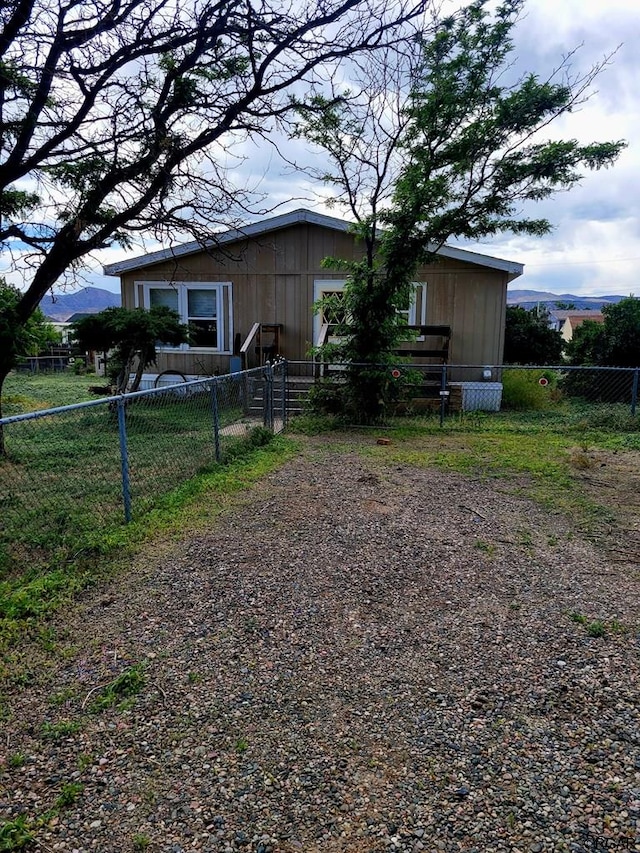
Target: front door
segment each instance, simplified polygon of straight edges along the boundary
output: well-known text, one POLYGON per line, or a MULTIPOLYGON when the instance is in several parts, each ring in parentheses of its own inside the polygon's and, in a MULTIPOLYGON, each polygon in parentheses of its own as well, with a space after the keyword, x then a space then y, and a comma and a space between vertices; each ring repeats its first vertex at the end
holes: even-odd
MULTIPOLYGON (((314 282, 314 307, 320 300, 327 299, 327 303, 314 311, 313 324, 313 343, 314 347, 318 346, 321 342, 320 338, 324 328, 328 327, 326 336, 324 340, 325 343, 339 343, 343 339, 334 333, 335 329, 345 321, 344 307, 343 306, 345 280, 320 280, 314 282)), ((343 369, 341 365, 322 365, 333 370, 343 369)))

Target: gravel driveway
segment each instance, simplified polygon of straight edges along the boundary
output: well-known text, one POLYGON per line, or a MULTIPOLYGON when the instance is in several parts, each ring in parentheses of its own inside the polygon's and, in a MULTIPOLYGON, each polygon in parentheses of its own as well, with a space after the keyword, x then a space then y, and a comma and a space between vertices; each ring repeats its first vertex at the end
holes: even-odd
POLYGON ((0 749, 6 747, 0 802, 2 817, 35 816, 60 805, 36 832, 37 848, 46 851, 245 851, 249 853, 421 851, 569 851, 591 853, 640 851, 639 575, 623 562, 613 562, 571 528, 561 514, 548 514, 516 493, 506 480, 471 479, 445 472, 390 465, 365 458, 350 447, 314 439, 299 457, 261 483, 207 533, 176 545, 113 585, 90 593, 66 621, 66 648, 45 679, 14 696, 0 749), (112 678, 144 662, 144 683, 139 693, 101 711, 97 702, 112 678))

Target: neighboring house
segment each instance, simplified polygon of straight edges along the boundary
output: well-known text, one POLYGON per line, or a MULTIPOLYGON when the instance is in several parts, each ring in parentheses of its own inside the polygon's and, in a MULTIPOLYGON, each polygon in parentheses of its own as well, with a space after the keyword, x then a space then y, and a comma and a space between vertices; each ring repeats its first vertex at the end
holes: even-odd
POLYGON ((70 327, 70 321, 60 321, 47 317, 48 322, 50 322, 53 327, 60 335, 61 344, 67 345, 71 342, 69 341, 70 327))
POLYGON ((61 343, 69 346, 73 344, 73 339, 71 333, 71 324, 88 316, 92 316, 92 314, 98 312, 77 312, 72 314, 64 321, 57 320, 52 318, 47 318, 56 331, 60 333, 61 337, 61 343))
MULTIPOLYGON (((165 305, 178 311, 183 321, 192 324, 193 339, 190 345, 158 348, 157 371, 176 370, 188 376, 229 372, 240 364, 250 367, 278 353, 290 360, 290 373, 299 372, 295 362, 309 361, 309 351, 330 328, 331 319, 314 312, 314 303, 326 293, 339 293, 344 287, 344 273, 323 268, 322 261, 329 256, 349 260, 362 257, 362 247, 350 231, 349 222, 302 209, 219 234, 214 245, 207 246, 194 242, 105 266, 104 272, 121 278, 122 304, 128 308, 165 305)), ((415 296, 406 313, 411 325, 449 327, 448 360, 452 364, 489 365, 502 363, 507 284, 523 273, 522 264, 445 246, 438 251, 438 261, 417 271, 415 296)), ((433 350, 434 342, 420 337, 410 345, 413 353, 417 349, 433 350)), ((417 359, 428 364, 434 357, 417 359)), ((444 347, 443 339, 434 345, 444 347)))
POLYGON ((553 310, 550 314, 550 324, 555 329, 560 332, 563 339, 567 342, 571 340, 576 329, 583 324, 586 319, 598 323, 604 323, 604 316, 601 312, 590 310, 553 310))

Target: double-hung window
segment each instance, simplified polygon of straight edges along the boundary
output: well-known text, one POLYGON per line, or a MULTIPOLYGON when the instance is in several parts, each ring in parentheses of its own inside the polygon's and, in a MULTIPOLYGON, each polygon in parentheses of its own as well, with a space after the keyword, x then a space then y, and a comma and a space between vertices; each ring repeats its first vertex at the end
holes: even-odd
MULTIPOLYGON (((405 318, 408 326, 426 325, 427 321, 427 283, 414 282, 414 287, 410 304, 406 310, 399 310, 397 313, 405 318)), ((417 341, 423 341, 424 337, 418 335, 417 341)))
POLYGON ((232 326, 231 283, 165 282, 147 282, 142 284, 144 307, 148 309, 157 306, 165 306, 177 312, 182 323, 189 324, 191 340, 190 344, 184 344, 176 349, 207 349, 225 353, 230 351, 233 332, 232 326))
POLYGON ((187 321, 190 327, 194 346, 221 349, 218 318, 219 312, 217 289, 205 289, 187 288, 187 321))

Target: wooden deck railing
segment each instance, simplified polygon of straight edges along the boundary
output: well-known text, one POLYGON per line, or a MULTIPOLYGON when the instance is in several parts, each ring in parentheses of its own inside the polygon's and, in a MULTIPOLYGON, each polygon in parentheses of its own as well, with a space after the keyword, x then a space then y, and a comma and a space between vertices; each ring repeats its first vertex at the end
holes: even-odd
POLYGON ((450 326, 442 325, 411 325, 406 328, 415 333, 416 339, 407 341, 406 346, 396 349, 396 353, 404 356, 430 358, 438 358, 444 363, 448 362, 451 331, 450 326), (439 339, 439 345, 434 346, 435 341, 431 341, 431 347, 427 341, 428 338, 439 339))
POLYGON ((243 359, 243 363, 246 362, 247 353, 250 348, 260 329, 260 323, 254 323, 252 327, 240 348, 240 354, 243 359))
POLYGON ((283 328, 281 324, 255 322, 252 326, 240 349, 240 353, 243 363, 243 367, 248 367, 248 354, 254 344, 259 366, 263 366, 267 361, 272 361, 276 358, 282 356, 280 348, 281 333, 283 328))

